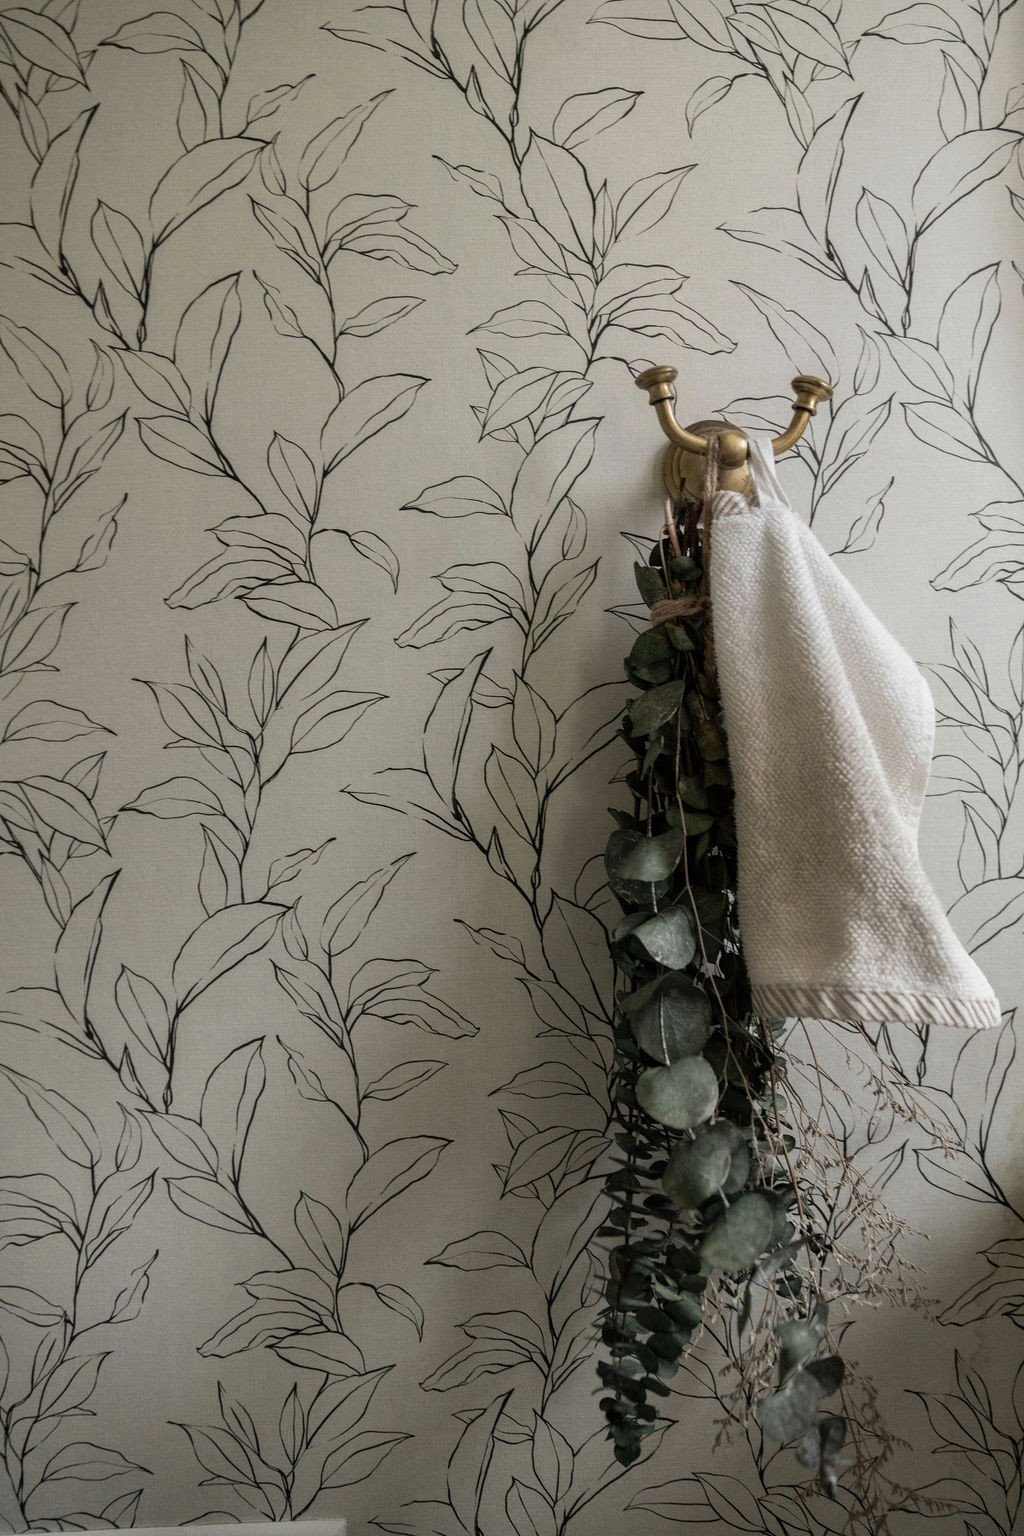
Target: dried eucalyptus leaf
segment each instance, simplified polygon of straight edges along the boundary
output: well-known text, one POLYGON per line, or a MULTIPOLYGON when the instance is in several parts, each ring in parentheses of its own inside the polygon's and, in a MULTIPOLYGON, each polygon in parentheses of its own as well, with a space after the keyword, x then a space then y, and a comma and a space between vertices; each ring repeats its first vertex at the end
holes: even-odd
POLYGON ((772 1232, 769 1243, 765 1246, 774 1246, 787 1243, 795 1233, 795 1226, 786 1214, 786 1206, 779 1201, 774 1207, 772 1232))
POLYGON ((657 630, 648 630, 638 636, 629 654, 627 666, 627 674, 639 681, 646 681, 656 685, 669 680, 672 674, 672 648, 667 639, 657 630))
POLYGON ((700 753, 707 763, 725 760, 727 756, 727 744, 723 733, 716 721, 698 719, 696 726, 697 745, 700 753))
POLYGON ((709 803, 707 789, 700 778, 681 774, 676 781, 680 797, 686 806, 701 810, 708 810, 709 803))
POLYGON ((809 1362, 805 1368, 818 1382, 822 1396, 827 1396, 837 1391, 842 1384, 845 1374, 845 1366, 841 1357, 833 1355, 809 1362))
POLYGON ((733 1272, 748 1269, 768 1247, 772 1235, 773 1213, 770 1203, 760 1194, 751 1193, 742 1196, 724 1212, 700 1245, 700 1253, 703 1261, 711 1267, 733 1272))
POLYGON ((795 1448, 796 1457, 801 1464, 812 1469, 817 1469, 820 1461, 821 1451, 821 1439, 818 1426, 814 1425, 800 1437, 795 1448))
POLYGON ((616 993, 616 999, 624 1015, 629 1019, 648 1005, 662 988, 691 985, 690 980, 684 971, 664 973, 645 985, 631 992, 616 993))
POLYGON ((652 1333, 647 1342, 647 1346, 662 1360, 669 1361, 677 1361, 688 1341, 688 1337, 682 1334, 664 1331, 652 1333))
POLYGON ((689 631, 684 625, 666 622, 663 627, 665 633, 668 637, 671 644, 678 652, 691 652, 697 648, 695 642, 689 631))
POLYGON ((696 905, 698 918, 702 925, 710 925, 720 920, 726 915, 728 908, 728 902, 725 893, 721 891, 712 891, 702 887, 694 887, 692 893, 696 905))
POLYGON ((764 1398, 756 1405, 755 1416, 764 1434, 770 1439, 783 1443, 799 1439, 811 1429, 817 1417, 822 1390, 814 1377, 801 1369, 779 1391, 764 1398))
POLYGON ((666 1065, 681 1058, 699 1053, 710 1036, 712 1012, 710 999, 687 978, 673 976, 659 979, 640 990, 631 1001, 630 1026, 637 1043, 649 1056, 666 1065), (637 1007, 636 999, 644 999, 637 1007))
POLYGON ((660 1123, 674 1129, 684 1130, 693 1128, 709 1118, 716 1108, 718 1097, 718 1081, 709 1064, 700 1056, 684 1058, 667 1067, 652 1068, 641 1075, 636 1086, 636 1099, 645 1112, 660 1123))
POLYGON ((823 1318, 817 1316, 809 1320, 794 1320, 781 1324, 777 1329, 781 1345, 780 1354, 780 1370, 783 1377, 812 1359, 824 1335, 825 1323, 823 1318))
POLYGON ((614 944, 620 944, 631 935, 649 919, 645 912, 629 913, 622 917, 614 929, 612 937, 614 944))
POLYGON ((645 692, 630 706, 629 713, 633 735, 649 735, 675 716, 682 702, 686 686, 685 680, 677 679, 652 688, 645 692))
POLYGON ((822 1453, 823 1459, 829 1459, 837 1455, 844 1445, 846 1437, 846 1420, 840 1417, 835 1416, 824 1419, 818 1426, 822 1447, 822 1453))
POLYGON ((646 775, 653 769, 658 757, 666 754, 671 749, 662 738, 662 733, 659 732, 649 740, 641 765, 641 774, 646 775))
POLYGON ((660 572, 653 567, 635 562, 634 567, 634 573, 638 590, 641 597, 648 607, 652 607, 656 602, 664 600, 668 595, 664 580, 660 572))
POLYGON ((668 892, 670 883, 668 879, 652 882, 624 879, 618 875, 617 866, 629 851, 647 841, 642 833, 632 829, 619 828, 610 835, 605 854, 605 866, 612 889, 626 902, 631 905, 650 908, 668 892))
POLYGON ((650 956, 659 963, 674 969, 679 969, 689 964, 696 952, 696 937, 692 918, 686 909, 679 907, 668 907, 648 918, 635 931, 635 936, 650 956))
POLYGON ((751 1165, 750 1149, 737 1127, 729 1127, 735 1134, 729 1173, 722 1187, 722 1191, 728 1198, 742 1190, 750 1175, 751 1165))
POLYGON ((616 866, 615 873, 621 879, 644 881, 660 881, 671 875, 681 858, 684 845, 684 836, 680 829, 670 828, 667 832, 651 837, 645 837, 623 856, 616 866))
POLYGON ((730 1140, 727 1134, 720 1134, 718 1125, 705 1128, 692 1142, 682 1141, 673 1149, 661 1183, 666 1193, 682 1210, 694 1210, 719 1192, 729 1172, 732 1159, 730 1140))
POLYGON ((848 1459, 839 1457, 847 1436, 845 1420, 837 1416, 823 1419, 806 1431, 796 1447, 796 1455, 801 1464, 816 1471, 822 1490, 827 1496, 834 1499, 838 1474, 842 1467, 848 1464, 848 1459))

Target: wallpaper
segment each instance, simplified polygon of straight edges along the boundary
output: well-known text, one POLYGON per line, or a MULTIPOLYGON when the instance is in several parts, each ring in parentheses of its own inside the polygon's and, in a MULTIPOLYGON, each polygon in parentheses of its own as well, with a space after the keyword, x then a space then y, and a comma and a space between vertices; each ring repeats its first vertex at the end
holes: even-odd
POLYGON ((400 1536, 655 1536, 656 1532, 1004 1536, 1024 1528, 1024 1093, 1014 1032, 1024 925, 1024 471, 1019 428, 1023 92, 1019 8, 984 0, 49 0, 0 9, 4 216, 0 237, 0 851, 2 855, 0 1521, 11 1531, 329 1516, 400 1536), (795 372, 826 374, 836 395, 780 470, 796 509, 930 679, 941 720, 921 855, 960 936, 990 977, 1007 1015, 997 1031, 879 1029, 867 1044, 822 1021, 793 1024, 794 1055, 832 1063, 826 1107, 860 1183, 829 1215, 836 1240, 869 1245, 870 1295, 850 1298, 843 1352, 858 1383, 862 1433, 885 1447, 872 1498, 819 1496, 796 1461, 737 1414, 725 1341, 709 1326, 672 1380, 663 1425, 628 1471, 612 1459, 596 1396, 613 976, 604 941, 618 910, 600 856, 625 791, 623 655, 648 620, 632 579, 662 521, 661 433, 632 376, 651 362, 677 366, 681 421, 721 414, 751 430, 785 426, 795 372))

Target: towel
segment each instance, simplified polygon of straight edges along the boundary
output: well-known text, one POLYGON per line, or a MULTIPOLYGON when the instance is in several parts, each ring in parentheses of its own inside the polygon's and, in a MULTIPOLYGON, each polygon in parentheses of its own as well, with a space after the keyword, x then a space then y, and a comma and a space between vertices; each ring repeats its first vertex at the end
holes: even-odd
POLYGON ((738 914, 755 1010, 763 1015, 985 1028, 1001 1022, 999 1003, 985 977, 958 940, 920 863, 916 839, 934 744, 935 710, 929 687, 912 659, 869 608, 787 501, 775 475, 771 438, 749 438, 753 495, 723 490, 713 495, 709 585, 724 725, 729 742, 738 850, 738 914))

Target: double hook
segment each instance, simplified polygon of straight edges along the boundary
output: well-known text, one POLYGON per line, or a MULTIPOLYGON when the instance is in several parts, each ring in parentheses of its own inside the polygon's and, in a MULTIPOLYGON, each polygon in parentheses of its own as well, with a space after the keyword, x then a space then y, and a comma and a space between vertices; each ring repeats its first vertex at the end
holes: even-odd
MULTIPOLYGON (((694 501, 701 499, 704 474, 703 458, 708 451, 708 440, 692 428, 684 430, 677 421, 674 411, 676 369, 669 366, 655 366, 644 371, 634 379, 637 387, 647 392, 663 430, 671 445, 666 454, 664 469, 665 484, 670 496, 675 498, 682 489, 694 501)), ((772 442, 775 455, 783 454, 799 440, 819 402, 830 400, 833 390, 825 380, 811 376, 800 376, 791 383, 796 395, 790 427, 772 442)), ((730 423, 722 423, 718 438, 720 461, 720 484, 723 489, 747 490, 750 482, 747 462, 749 447, 746 435, 730 423)))

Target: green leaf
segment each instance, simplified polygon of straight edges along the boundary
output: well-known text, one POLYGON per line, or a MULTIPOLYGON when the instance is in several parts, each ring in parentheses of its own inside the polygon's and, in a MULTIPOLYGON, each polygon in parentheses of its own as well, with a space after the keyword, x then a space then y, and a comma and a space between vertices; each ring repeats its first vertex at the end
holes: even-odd
POLYGON ((639 941, 650 956, 661 964, 676 969, 681 969, 690 963, 696 951, 696 940, 692 918, 686 909, 679 907, 669 907, 647 919, 633 931, 633 937, 639 941))
POLYGON ((648 690, 631 706, 629 713, 633 735, 650 735, 666 722, 675 716, 682 703, 687 681, 683 679, 676 679, 648 690))
MULTIPOLYGON (((706 1120, 714 1113, 718 1100, 718 1079, 710 1064, 701 1056, 690 1056, 675 1062, 670 1066, 651 1068, 640 1076, 636 1089, 637 1101, 647 1114, 662 1124, 678 1130, 691 1129, 706 1120)), ((768 1231, 771 1231, 771 1210, 763 1201, 768 1215, 768 1231)))
POLYGON ((684 975, 673 974, 658 979, 630 995, 621 1005, 629 1017, 631 1030, 638 1044, 648 1055, 665 1064, 701 1051, 710 1034, 712 1009, 709 998, 684 975))
POLYGON ((771 1239, 774 1222, 772 1206, 762 1195, 751 1193, 742 1196, 723 1214, 700 1246, 701 1259, 709 1266, 733 1272, 747 1269, 763 1254, 771 1239))
MULTIPOLYGON (((837 1417, 821 1417, 802 1437, 795 1450, 799 1463, 815 1470, 825 1492, 834 1491, 839 1464, 836 1459, 846 1442, 846 1425, 844 1419, 837 1417)), ((974 1530, 970 1526, 965 1530, 974 1530)))
POLYGON ((682 855, 685 841, 683 833, 678 829, 671 829, 657 836, 644 838, 617 863, 616 874, 621 878, 644 881, 655 881, 667 878, 675 869, 682 855))
POLYGON ((755 1415, 765 1435, 770 1439, 784 1443, 800 1438, 811 1428, 817 1417, 822 1391, 816 1379, 805 1371, 798 1371, 781 1390, 763 1399, 756 1405, 755 1415))

